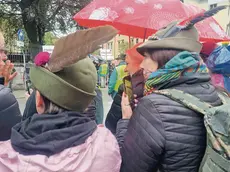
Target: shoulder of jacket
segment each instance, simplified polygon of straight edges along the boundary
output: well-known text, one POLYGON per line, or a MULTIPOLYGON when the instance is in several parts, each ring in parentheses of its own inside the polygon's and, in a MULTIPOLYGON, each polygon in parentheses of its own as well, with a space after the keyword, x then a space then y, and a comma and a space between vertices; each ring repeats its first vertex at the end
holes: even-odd
POLYGON ((6 87, 2 85, 0 85, 0 94, 1 96, 11 93, 11 92, 10 88, 6 87))
POLYGON ((141 99, 141 103, 142 102, 157 103, 158 105, 158 102, 161 102, 164 101, 162 102, 167 101, 173 101, 173 100, 169 98, 164 95, 153 93, 152 94, 145 96, 141 99))
POLYGON ((2 106, 9 106, 16 103, 17 101, 15 97, 11 91, 11 89, 3 86, 3 88, 0 84, 0 102, 2 102, 4 101, 3 105, 2 103, 0 103, 0 110, 5 109, 3 108, 7 108, 2 106))

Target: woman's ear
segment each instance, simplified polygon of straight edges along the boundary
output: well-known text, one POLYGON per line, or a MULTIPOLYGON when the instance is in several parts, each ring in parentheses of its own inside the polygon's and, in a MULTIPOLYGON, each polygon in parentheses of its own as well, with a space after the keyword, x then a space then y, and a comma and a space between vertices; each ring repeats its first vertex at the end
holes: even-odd
POLYGON ((39 91, 36 91, 36 97, 35 95, 36 101, 36 107, 38 114, 43 114, 45 110, 45 105, 44 100, 42 96, 39 91))

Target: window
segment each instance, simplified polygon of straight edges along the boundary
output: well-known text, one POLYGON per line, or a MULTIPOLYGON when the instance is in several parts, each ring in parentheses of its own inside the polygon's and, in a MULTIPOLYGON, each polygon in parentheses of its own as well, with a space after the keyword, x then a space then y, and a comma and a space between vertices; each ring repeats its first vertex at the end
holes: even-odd
POLYGON ((111 42, 111 48, 110 48, 112 51, 113 47, 113 42, 111 42))
POLYGON ((218 4, 211 4, 210 7, 210 9, 212 9, 218 6, 216 5, 218 4))
POLYGON ((122 39, 122 43, 124 43, 124 39, 122 39))
POLYGON ((139 43, 139 39, 137 37, 136 42, 137 43, 139 43))
POLYGON ((131 45, 134 46, 134 38, 131 38, 131 45))
POLYGON ((108 49, 112 49, 113 43, 114 42, 109 42, 108 45, 108 49))

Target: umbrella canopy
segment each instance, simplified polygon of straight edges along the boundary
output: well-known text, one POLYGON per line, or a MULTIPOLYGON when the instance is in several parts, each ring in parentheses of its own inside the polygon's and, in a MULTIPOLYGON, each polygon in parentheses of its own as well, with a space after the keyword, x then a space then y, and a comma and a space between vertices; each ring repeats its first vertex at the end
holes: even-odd
MULTIPOLYGON (((88 5, 75 15, 74 18, 78 23, 79 25, 87 27, 95 27, 100 25, 104 25, 108 24, 113 26, 119 30, 121 34, 129 36, 141 38, 145 38, 151 35, 161 28, 164 27, 171 22, 175 20, 180 20, 188 18, 205 10, 204 10, 192 5, 185 4, 178 0, 124 0, 95 0, 88 5)), ((221 27, 216 21, 215 19, 211 17, 195 25, 199 32, 201 41, 209 41, 211 40, 217 42, 229 40, 229 38, 221 27)))

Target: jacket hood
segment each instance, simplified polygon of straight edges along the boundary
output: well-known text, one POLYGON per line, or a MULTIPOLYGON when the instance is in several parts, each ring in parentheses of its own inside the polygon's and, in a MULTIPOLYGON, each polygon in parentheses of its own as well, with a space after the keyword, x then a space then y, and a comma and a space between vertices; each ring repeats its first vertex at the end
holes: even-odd
POLYGON ((11 141, 12 146, 14 150, 24 155, 32 155, 39 154, 49 156, 56 154, 68 148, 79 145, 85 142, 88 137, 92 135, 96 128, 97 127, 95 121, 86 116, 76 112, 64 112, 62 113, 53 115, 51 114, 44 114, 40 115, 36 114, 24 121, 18 124, 12 128, 11 141))

